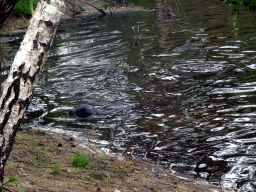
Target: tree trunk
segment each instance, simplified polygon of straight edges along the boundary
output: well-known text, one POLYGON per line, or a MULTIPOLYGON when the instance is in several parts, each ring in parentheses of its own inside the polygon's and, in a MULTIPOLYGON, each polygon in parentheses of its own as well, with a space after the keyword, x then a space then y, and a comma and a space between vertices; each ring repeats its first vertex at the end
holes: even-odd
POLYGON ((1 29, 3 24, 8 17, 10 12, 11 12, 13 8, 19 0, 0 0, 0 29, 1 29))
POLYGON ((27 31, 23 41, 15 57, 7 80, 6 81, 0 101, 0 192, 3 190, 3 178, 5 165, 13 146, 16 133, 24 116, 32 97, 33 92, 41 71, 49 53, 52 42, 54 38, 61 15, 65 8, 65 0, 47 0, 39 2, 31 20, 27 31))

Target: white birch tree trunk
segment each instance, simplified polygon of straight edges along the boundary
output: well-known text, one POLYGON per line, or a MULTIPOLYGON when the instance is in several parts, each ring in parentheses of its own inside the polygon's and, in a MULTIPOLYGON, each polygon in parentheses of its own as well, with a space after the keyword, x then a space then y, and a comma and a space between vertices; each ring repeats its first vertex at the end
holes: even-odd
POLYGON ((24 116, 30 102, 31 101, 34 88, 39 78, 40 73, 47 58, 52 44, 61 15, 64 11, 66 4, 64 0, 46 0, 38 3, 38 5, 31 20, 23 41, 15 57, 7 80, 0 99, 0 192, 3 190, 3 178, 5 165, 13 146, 16 133, 24 116))

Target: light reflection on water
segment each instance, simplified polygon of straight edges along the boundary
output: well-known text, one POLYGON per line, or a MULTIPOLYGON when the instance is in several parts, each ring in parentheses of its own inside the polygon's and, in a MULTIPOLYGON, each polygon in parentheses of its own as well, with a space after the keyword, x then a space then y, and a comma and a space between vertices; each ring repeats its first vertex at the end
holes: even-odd
MULTIPOLYGON (((255 175, 256 171, 256 131, 255 127, 256 103, 255 87, 256 83, 255 70, 256 61, 255 48, 255 26, 247 26, 249 17, 253 23, 253 16, 248 13, 242 13, 235 30, 232 26, 232 21, 225 5, 216 3, 215 7, 208 8, 212 5, 209 0, 204 2, 194 1, 184 1, 183 7, 186 12, 187 18, 180 18, 180 23, 175 32, 164 22, 155 24, 155 15, 151 12, 140 12, 110 17, 98 22, 97 16, 89 16, 80 20, 65 20, 61 24, 43 74, 35 91, 35 95, 26 118, 25 123, 35 127, 39 126, 60 128, 67 130, 84 131, 85 136, 90 128, 98 131, 94 138, 104 141, 101 144, 115 150, 128 153, 136 157, 163 163, 175 169, 204 178, 228 188, 240 188, 240 191, 255 191, 256 179, 255 175), (68 111, 84 103, 90 103, 100 110, 103 106, 117 101, 122 103, 123 111, 107 111, 103 114, 96 115, 89 121, 82 121, 69 117, 68 111), (130 27, 140 25, 141 36, 139 40, 140 46, 136 46, 134 34, 130 27)), ((15 41, 14 37, 9 41, 15 41)))

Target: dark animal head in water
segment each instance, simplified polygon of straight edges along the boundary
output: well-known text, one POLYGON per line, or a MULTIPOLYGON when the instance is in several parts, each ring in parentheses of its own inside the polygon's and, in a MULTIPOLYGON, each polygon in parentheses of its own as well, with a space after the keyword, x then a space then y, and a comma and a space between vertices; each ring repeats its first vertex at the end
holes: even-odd
POLYGON ((69 116, 77 118, 90 119, 95 117, 92 115, 104 115, 104 117, 108 117, 118 115, 122 115, 126 113, 127 111, 133 107, 133 104, 131 104, 123 102, 115 101, 99 109, 91 105, 87 104, 83 105, 69 111, 69 116))
POLYGON ((72 117, 87 118, 88 118, 94 114, 97 114, 98 113, 97 109, 94 106, 86 104, 84 105, 83 105, 77 108, 73 109, 70 112, 69 110, 69 115, 72 117))

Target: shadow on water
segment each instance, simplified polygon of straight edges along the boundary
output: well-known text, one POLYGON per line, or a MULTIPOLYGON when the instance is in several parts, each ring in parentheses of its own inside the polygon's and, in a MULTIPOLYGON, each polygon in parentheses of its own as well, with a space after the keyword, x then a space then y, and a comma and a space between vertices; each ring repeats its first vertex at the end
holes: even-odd
POLYGON ((218 2, 212 3, 208 1, 184 1, 182 5, 187 17, 185 18, 178 14, 169 20, 160 13, 148 12, 132 12, 125 14, 115 14, 102 20, 97 20, 97 15, 90 15, 80 20, 63 20, 60 26, 53 45, 51 54, 45 65, 44 71, 38 84, 24 123, 35 127, 56 128, 79 131, 85 134, 91 129, 96 130, 95 139, 99 140, 100 145, 147 160, 155 161, 170 167, 205 179, 215 183, 220 183, 223 187, 237 189, 241 191, 255 191, 256 181, 256 131, 255 127, 256 105, 256 82, 255 17, 252 13, 242 12, 236 28, 233 28, 229 8, 218 2), (101 111, 88 120, 69 117, 69 111, 84 104, 89 104, 101 111), (116 102, 124 108, 113 107, 116 102))

